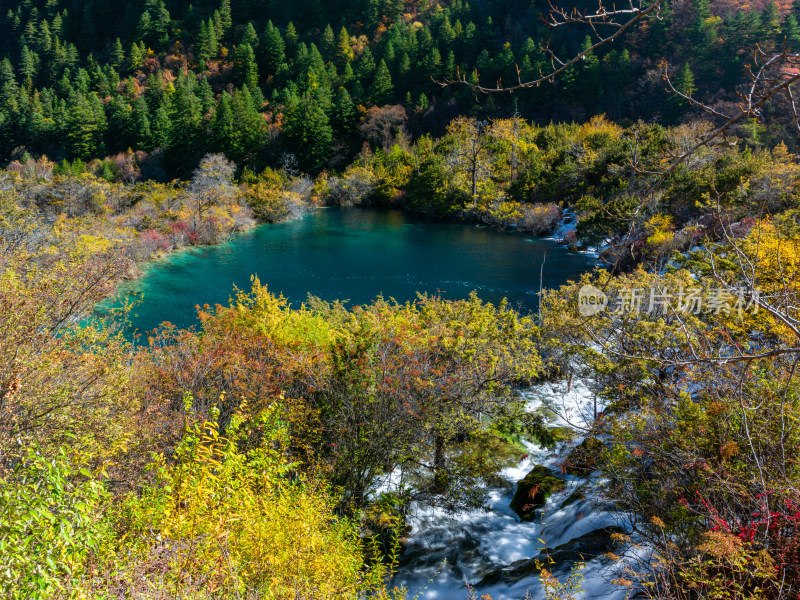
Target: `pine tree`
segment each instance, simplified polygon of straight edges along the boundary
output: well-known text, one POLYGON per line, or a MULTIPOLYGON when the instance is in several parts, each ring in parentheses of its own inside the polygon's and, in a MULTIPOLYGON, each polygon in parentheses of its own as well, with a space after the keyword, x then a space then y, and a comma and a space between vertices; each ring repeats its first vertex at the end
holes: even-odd
POLYGON ((208 22, 201 22, 198 37, 198 59, 206 61, 216 57, 218 50, 218 43, 215 26, 210 19, 208 22))
POLYGON ((285 132, 288 148, 294 152, 300 162, 301 167, 313 173, 317 172, 322 169, 330 156, 333 138, 332 131, 327 115, 310 97, 306 96, 301 100, 294 102, 287 112, 287 121, 285 132))
POLYGON ((151 13, 152 29, 152 35, 156 43, 162 47, 169 41, 169 30, 171 23, 170 14, 165 5, 163 0, 159 0, 153 8, 151 13))
POLYGON ((250 45, 254 50, 259 46, 259 39, 255 29, 252 23, 248 22, 243 32, 241 37, 240 44, 245 44, 250 45))
POLYGON ((441 74, 442 62, 441 55, 438 49, 434 46, 426 56, 423 62, 423 68, 427 77, 436 80, 440 78, 441 74))
POLYGON ((151 121, 150 126, 151 135, 150 139, 152 148, 162 148, 166 146, 169 140, 170 120, 168 112, 165 107, 161 106, 155 112, 151 121))
POLYGON ((255 59, 255 54, 252 47, 248 44, 242 44, 237 49, 234 63, 235 65, 235 74, 237 81, 240 86, 245 86, 251 89, 256 89, 258 86, 258 71, 255 59))
POLYGON ((318 76, 322 76, 323 73, 327 73, 325 66, 325 61, 322 56, 316 45, 312 43, 309 48, 309 66, 318 76))
POLYGON ((23 45, 20 55, 19 65, 18 69, 21 76, 24 78, 30 77, 31 78, 35 77, 36 73, 36 54, 29 50, 28 45, 23 45))
POLYGON ((345 27, 342 27, 337 37, 336 46, 336 59, 337 65, 340 69, 342 68, 353 60, 353 50, 351 45, 349 33, 345 27))
POLYGON ((222 32, 220 39, 225 36, 232 26, 232 17, 230 0, 221 0, 221 3, 219 11, 219 21, 222 32))
POLYGON ((114 96, 109 103, 107 108, 108 114, 107 121, 108 125, 105 138, 106 147, 109 152, 115 153, 135 144, 132 117, 132 113, 131 108, 125 100, 119 96, 114 96))
POLYGON ((427 97, 424 93, 421 93, 419 97, 415 108, 421 112, 425 112, 429 107, 429 101, 427 97))
POLYGON ((325 28, 322 35, 320 51, 325 61, 328 62, 334 61, 336 53, 336 37, 329 23, 325 28))
POLYGON ((785 19, 783 25, 783 32, 786 37, 787 43, 790 50, 795 51, 800 50, 800 27, 797 19, 793 13, 790 13, 785 19))
POLYGON ((686 62, 677 75, 674 82, 674 87, 683 94, 690 96, 696 91, 694 76, 688 63, 686 62))
POLYGON ((243 90, 234 93, 232 101, 232 111, 234 120, 237 125, 237 134, 235 138, 236 146, 233 150, 232 160, 239 163, 249 162, 253 157, 257 155, 265 138, 266 128, 265 122, 258 110, 257 106, 246 86, 243 90))
POLYGON ((132 71, 138 69, 141 65, 143 61, 143 55, 141 51, 134 41, 128 54, 128 68, 132 71))
POLYGON ((391 102, 394 90, 390 73, 384 60, 381 60, 373 81, 371 93, 371 100, 376 105, 383 105, 391 102))
POLYGON ((293 56, 298 52, 299 37, 294 25, 291 21, 287 24, 284 36, 284 40, 287 56, 293 56))
POLYGON ((377 29, 379 24, 383 6, 383 0, 367 0, 366 17, 366 25, 369 31, 373 32, 377 29))
POLYGON ((344 85, 347 85, 355 79, 355 74, 350 63, 346 63, 341 76, 341 80, 344 85))
POLYGON ((360 80, 369 80, 374 74, 376 66, 372 53, 369 47, 365 47, 357 62, 355 71, 360 80))
POLYGON ((411 61, 408 53, 404 52, 400 59, 398 64, 397 71, 399 78, 401 82, 406 83, 409 75, 411 71, 411 61))
POLYGON ((779 8, 775 0, 770 0, 763 10, 761 18, 762 24, 762 30, 767 38, 771 40, 778 40, 781 32, 780 13, 779 8))
POLYGON ((12 64, 8 58, 3 58, 0 62, 0 106, 7 106, 18 91, 18 87, 12 64))
POLYGON ((37 51, 41 53, 46 53, 50 51, 52 46, 52 35, 47 20, 43 19, 41 22, 37 39, 37 51))
POLYGON ((103 150, 103 145, 102 141, 105 133, 105 123, 101 119, 89 100, 81 94, 77 94, 76 101, 68 108, 63 133, 67 148, 71 155, 80 159, 87 160, 101 154, 103 150))
MULTIPOLYGON (((677 74, 673 80, 673 84, 676 90, 683 94, 690 96, 696 91, 694 76, 688 63, 686 63, 677 74)), ((688 101, 678 95, 674 95, 669 98, 667 105, 667 111, 672 119, 676 119, 689 105, 688 101)))
POLYGON ((273 26, 272 21, 269 21, 266 28, 263 49, 264 63, 266 70, 266 74, 271 77, 276 75, 286 59, 284 42, 282 37, 278 28, 273 26))
POLYGON ((308 84, 306 89, 314 101, 326 114, 330 116, 333 103, 333 94, 330 82, 324 69, 319 75, 314 70, 309 70, 307 74, 308 84))
POLYGON ((147 104, 141 95, 132 102, 131 123, 133 135, 136 143, 131 147, 139 147, 147 149, 151 149, 151 141, 152 135, 150 125, 149 112, 147 104))
POLYGON ((213 142, 216 148, 222 151, 232 160, 235 153, 234 147, 234 140, 237 130, 237 125, 234 119, 231 104, 231 96, 227 93, 223 93, 219 100, 211 127, 213 142))
POLYGON ((116 38, 111 50, 110 57, 111 64, 117 69, 123 68, 125 64, 125 54, 120 38, 116 38))
POLYGON ((356 113, 355 106, 348 92, 344 87, 340 87, 336 95, 334 106, 332 123, 338 135, 343 136, 351 132, 356 120, 356 113))
POLYGON ((190 80, 181 74, 174 84, 174 91, 171 95, 170 101, 168 145, 171 150, 165 154, 164 163, 169 173, 174 176, 188 176, 204 152, 205 142, 200 111, 200 102, 191 88, 190 80))
POLYGON ((151 18, 149 12, 146 11, 141 14, 136 30, 135 38, 145 43, 149 44, 151 40, 150 40, 152 28, 151 18))
POLYGON ((203 116, 209 114, 214 104, 214 92, 206 76, 199 79, 196 91, 196 96, 200 99, 201 113, 203 116))
POLYGON ((457 70, 454 52, 451 49, 448 53, 444 68, 444 75, 446 79, 452 81, 456 79, 457 74, 457 70))

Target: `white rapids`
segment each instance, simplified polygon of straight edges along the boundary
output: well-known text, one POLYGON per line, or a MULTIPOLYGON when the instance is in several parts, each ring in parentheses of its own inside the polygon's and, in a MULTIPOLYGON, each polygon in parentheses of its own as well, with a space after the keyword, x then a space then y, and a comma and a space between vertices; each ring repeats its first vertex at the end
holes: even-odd
MULTIPOLYGON (((614 566, 599 549, 608 535, 597 531, 606 528, 625 529, 625 524, 619 514, 606 510, 593 490, 598 479, 587 480, 565 475, 567 486, 565 491, 551 495, 536 522, 521 522, 509 506, 517 483, 537 464, 557 470, 571 447, 561 442, 553 452, 527 442, 528 456, 514 467, 504 469, 501 475, 504 485, 491 491, 487 509, 448 513, 440 509, 412 505, 408 522, 412 529, 399 570, 392 583, 407 588, 409 597, 424 600, 465 600, 468 595, 467 582, 471 585, 479 598, 487 593, 494 600, 524 600, 527 594, 534 600, 545 598, 532 559, 540 555, 546 546, 554 557, 587 552, 586 563, 582 570, 584 591, 580 598, 591 599, 623 600, 629 592, 612 584, 614 566), (581 495, 572 496, 580 488, 581 495)), ((593 395, 581 381, 572 385, 547 383, 523 392, 531 412, 550 400, 564 408, 561 416, 551 418, 549 426, 584 425, 595 409, 593 395)), ((570 573, 574 559, 566 559, 549 567, 562 582, 570 573)))

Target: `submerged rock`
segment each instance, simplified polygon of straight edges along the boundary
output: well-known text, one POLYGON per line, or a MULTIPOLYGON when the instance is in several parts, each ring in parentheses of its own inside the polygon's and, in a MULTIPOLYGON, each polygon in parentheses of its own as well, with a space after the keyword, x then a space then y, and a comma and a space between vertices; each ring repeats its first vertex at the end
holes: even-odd
POLYGON ((580 488, 574 492, 561 504, 560 508, 562 510, 575 503, 584 501, 586 498, 583 488, 580 488))
POLYGON ((533 520, 536 509, 541 508, 545 503, 548 497, 554 493, 565 490, 566 482, 555 474, 551 469, 541 465, 537 465, 522 480, 517 483, 517 488, 509 506, 519 515, 521 520, 526 521, 533 520))
POLYGON ((551 550, 545 550, 535 557, 514 562, 510 566, 487 573, 475 587, 479 589, 485 586, 500 583, 513 583, 529 577, 538 576, 542 566, 554 565, 557 570, 567 569, 577 562, 585 562, 602 555, 609 551, 613 545, 612 535, 616 533, 623 533, 624 529, 617 526, 610 526, 594 530, 561 545, 551 550))

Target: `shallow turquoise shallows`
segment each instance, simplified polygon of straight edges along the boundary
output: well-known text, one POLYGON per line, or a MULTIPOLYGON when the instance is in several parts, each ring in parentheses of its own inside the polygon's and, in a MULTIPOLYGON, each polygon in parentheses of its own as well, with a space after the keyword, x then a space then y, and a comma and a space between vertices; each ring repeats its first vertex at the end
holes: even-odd
POLYGON ((249 291, 251 275, 257 275, 273 293, 281 293, 297 306, 311 294, 327 300, 349 300, 351 304, 364 304, 381 294, 402 301, 416 298, 416 292, 441 293, 444 298, 463 299, 474 289, 482 300, 497 302, 505 297, 516 307, 526 312, 536 312, 542 260, 547 251, 543 275, 544 288, 554 287, 576 277, 592 266, 590 257, 569 252, 550 241, 473 226, 427 221, 417 216, 396 210, 348 209, 323 209, 296 222, 261 226, 222 245, 178 252, 152 265, 141 279, 123 286, 121 292, 141 294, 141 303, 134 308, 130 326, 139 332, 148 332, 166 320, 182 328, 196 323, 196 305, 227 303, 235 286, 249 291))

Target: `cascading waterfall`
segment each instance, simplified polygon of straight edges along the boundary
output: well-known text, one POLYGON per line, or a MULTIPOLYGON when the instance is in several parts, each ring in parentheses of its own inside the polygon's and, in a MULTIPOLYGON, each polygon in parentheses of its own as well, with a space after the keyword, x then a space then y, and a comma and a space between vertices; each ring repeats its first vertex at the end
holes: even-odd
MULTIPOLYGON (((479 597, 487 593, 495 600, 523 600, 528 592, 533 600, 544 598, 535 559, 545 559, 544 548, 556 562, 548 566, 559 579, 567 578, 575 562, 583 560, 583 598, 624 599, 627 591, 612 584, 615 566, 603 556, 608 549, 611 532, 628 529, 621 515, 606 509, 596 490, 597 478, 586 479, 565 475, 566 487, 548 498, 536 521, 522 522, 509 506, 517 484, 535 465, 543 465, 557 471, 578 438, 569 445, 561 441, 553 452, 527 441, 528 456, 516 466, 504 469, 501 474, 504 485, 491 491, 486 510, 467 510, 455 513, 413 505, 408 522, 412 528, 394 585, 407 587, 410 597, 416 596, 422 600, 464 600, 468 593, 465 583, 470 583, 479 597)), ((549 427, 582 424, 585 411, 594 411, 594 398, 586 386, 577 381, 572 385, 547 383, 523 392, 530 413, 553 402, 564 408, 564 417, 551 417, 549 427)))

